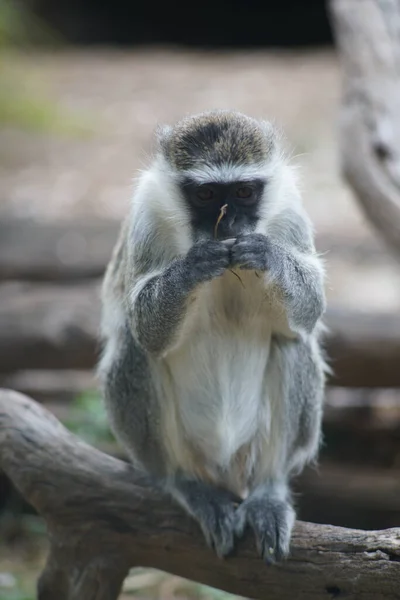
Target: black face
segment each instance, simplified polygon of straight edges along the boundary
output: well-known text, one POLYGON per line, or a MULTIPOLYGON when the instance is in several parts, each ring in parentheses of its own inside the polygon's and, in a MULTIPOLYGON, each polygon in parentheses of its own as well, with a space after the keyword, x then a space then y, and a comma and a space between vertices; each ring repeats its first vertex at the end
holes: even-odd
POLYGON ((187 179, 181 183, 182 192, 190 209, 192 221, 193 231, 213 237, 217 232, 217 239, 226 239, 235 237, 241 233, 254 230, 259 217, 259 208, 265 186, 265 181, 261 179, 223 183, 215 183, 199 184, 191 179, 187 179), (216 225, 222 209, 225 205, 224 214, 220 220, 216 230, 216 225))

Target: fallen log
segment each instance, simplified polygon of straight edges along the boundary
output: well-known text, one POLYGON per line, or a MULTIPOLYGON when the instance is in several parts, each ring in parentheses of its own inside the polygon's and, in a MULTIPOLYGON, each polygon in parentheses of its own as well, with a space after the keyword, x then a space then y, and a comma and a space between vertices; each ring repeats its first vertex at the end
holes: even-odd
POLYGON ((110 221, 94 220, 90 223, 82 223, 78 221, 47 224, 43 223, 38 223, 23 219, 2 219, 0 223, 0 280, 17 279, 36 281, 67 281, 101 276, 109 259, 118 234, 119 223, 110 221))
POLYGON ((364 313, 331 306, 327 313, 326 322, 330 331, 326 344, 327 352, 334 374, 330 381, 334 385, 345 387, 390 387, 395 388, 400 386, 400 319, 398 313, 364 313))
POLYGON ((378 529, 396 526, 400 524, 400 485, 399 468, 387 469, 370 466, 351 465, 344 462, 335 462, 322 458, 318 468, 307 468, 301 476, 295 481, 295 490, 299 495, 297 502, 301 518, 306 519, 311 519, 316 522, 365 529, 378 529))
POLYGON ((64 286, 37 285, 29 283, 8 282, 0 285, 0 372, 9 373, 19 370, 32 369, 90 369, 94 366, 98 352, 99 300, 98 285, 89 283, 64 286))
MULTIPOLYGON (((41 284, 10 282, 0 284, 0 373, 10 373, 17 370, 36 369, 93 369, 99 352, 99 281, 90 283, 59 286, 41 284)), ((398 314, 380 313, 363 313, 332 307, 328 311, 326 320, 330 331, 326 341, 327 351, 334 374, 330 380, 330 384, 345 387, 400 387, 400 321, 398 314)))
POLYGON ((38 584, 38 600, 116 600, 128 570, 133 566, 150 566, 224 590, 249 597, 276 600, 294 599, 323 600, 340 596, 359 599, 394 600, 399 598, 400 564, 400 528, 381 531, 361 531, 307 523, 296 523, 290 559, 276 566, 268 567, 257 556, 250 534, 239 543, 236 555, 224 561, 218 560, 212 551, 206 547, 198 526, 159 491, 150 486, 131 466, 91 448, 71 434, 44 408, 23 395, 4 389, 0 393, 0 465, 20 491, 45 518, 48 526, 51 546, 47 564, 38 584))
MULTIPOLYGON (((59 282, 100 277, 103 273, 108 262, 119 231, 120 222, 93 219, 90 224, 77 221, 45 224, 23 219, 2 219, 0 223, 0 280, 53 281, 59 282)), ((341 258, 354 263, 365 262, 376 265, 387 263, 392 259, 378 239, 357 240, 342 237, 338 235, 325 235, 317 236, 316 244, 319 252, 323 253, 328 258, 341 258)))
POLYGON ((57 405, 68 404, 74 399, 86 392, 96 389, 97 383, 93 371, 75 370, 76 371, 62 370, 30 370, 26 371, 20 371, 6 375, 0 376, 0 387, 12 389, 33 397, 38 401, 44 403, 56 403, 57 405))

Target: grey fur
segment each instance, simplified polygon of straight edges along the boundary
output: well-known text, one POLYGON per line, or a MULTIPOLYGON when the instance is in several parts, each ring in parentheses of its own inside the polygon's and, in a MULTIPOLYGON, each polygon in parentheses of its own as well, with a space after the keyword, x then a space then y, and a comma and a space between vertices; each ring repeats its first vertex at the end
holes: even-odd
POLYGON ((186 478, 184 475, 178 474, 171 483, 169 488, 174 498, 198 521, 209 546, 214 549, 219 557, 227 556, 233 551, 238 520, 236 509, 242 501, 228 490, 207 484, 201 481, 186 478))
POLYGON ((288 402, 287 406, 288 416, 287 420, 293 428, 287 431, 289 462, 289 473, 297 472, 302 465, 297 456, 311 445, 315 447, 315 455, 319 448, 321 439, 321 425, 325 380, 325 368, 321 359, 319 346, 306 339, 301 339, 290 341, 280 338, 274 343, 274 352, 280 354, 280 360, 286 362, 285 376, 288 402))
POLYGON ((273 129, 245 115, 235 112, 220 110, 207 112, 186 118, 177 123, 174 128, 159 128, 158 133, 159 143, 166 158, 175 168, 181 171, 204 165, 218 165, 228 162, 239 164, 251 164, 265 161, 273 150, 275 142, 273 129))
MULTIPOLYGON (((288 555, 294 512, 288 484, 289 478, 317 455, 320 439, 320 429, 326 368, 319 344, 321 317, 325 308, 322 271, 315 253, 311 224, 295 198, 269 220, 265 218, 265 234, 245 232, 234 240, 222 242, 208 239, 191 244, 183 255, 159 211, 138 213, 126 221, 106 274, 103 290, 103 330, 104 354, 99 369, 106 403, 113 429, 134 460, 162 483, 175 499, 199 522, 208 543, 223 557, 232 551, 235 539, 248 526, 253 529, 259 551, 266 562, 274 562, 288 555), (274 324, 264 376, 266 382, 280 380, 273 399, 279 430, 269 432, 279 446, 270 448, 273 456, 268 477, 259 466, 266 457, 257 453, 264 443, 266 432, 255 432, 249 443, 249 452, 234 458, 243 472, 249 492, 247 497, 239 499, 231 486, 227 465, 207 463, 197 439, 188 437, 182 423, 189 417, 207 420, 208 415, 202 413, 203 390, 189 388, 189 398, 194 405, 192 412, 176 414, 172 421, 185 442, 183 463, 192 465, 188 472, 172 463, 170 451, 165 433, 172 408, 166 391, 172 376, 167 358, 179 344, 183 328, 207 283, 222 277, 223 286, 235 284, 237 288, 221 289, 221 304, 208 307, 211 314, 222 310, 222 319, 236 331, 245 325, 247 296, 236 279, 227 280, 226 271, 238 267, 257 274, 276 287, 277 295, 271 302, 281 302, 287 323, 274 324)), ((208 164, 253 164, 268 160, 276 145, 272 129, 240 114, 224 111, 205 114, 184 120, 173 128, 164 129, 159 135, 161 153, 177 171, 208 164)), ((184 215, 182 199, 177 192, 174 218, 184 215)), ((212 368, 219 370, 219 360, 216 355, 212 368)), ((215 403, 224 390, 215 389, 215 403)), ((196 329, 188 335, 201 336, 201 331, 196 329)))
POLYGON ((161 478, 166 477, 166 466, 164 461, 159 426, 160 415, 155 386, 151 374, 151 367, 147 357, 141 347, 134 339, 127 324, 122 334, 119 347, 112 363, 105 373, 101 373, 102 389, 112 428, 120 439, 134 461, 152 475, 161 478))
POLYGON ((322 285, 322 279, 319 272, 311 267, 300 254, 281 245, 261 234, 251 234, 238 237, 232 248, 232 264, 241 268, 262 271, 268 271, 272 280, 276 282, 283 293, 289 322, 293 326, 308 333, 312 332, 317 322, 325 311, 325 300, 322 285))
POLYGON ((311 224, 304 214, 301 214, 297 211, 287 209, 283 215, 281 214, 271 222, 268 229, 269 237, 282 246, 305 253, 312 253, 314 249, 312 230, 311 224))
POLYGON ((253 530, 258 551, 267 564, 271 564, 281 560, 287 556, 289 547, 292 526, 294 519, 294 512, 286 483, 277 483, 272 481, 263 484, 241 504, 237 511, 236 517, 235 530, 236 535, 241 536, 247 525, 253 530))
POLYGON ((189 296, 196 286, 223 274, 229 264, 229 249, 226 244, 216 241, 200 242, 194 244, 185 258, 176 260, 160 274, 151 279, 140 293, 131 318, 136 324, 136 332, 137 338, 142 347, 154 354, 159 354, 170 344, 184 316, 189 296))
POLYGON ((322 409, 325 379, 324 367, 319 354, 318 346, 306 339, 288 340, 278 335, 272 342, 269 371, 276 369, 281 373, 282 398, 285 400, 284 421, 280 435, 287 439, 287 460, 279 478, 261 482, 251 481, 252 492, 238 510, 235 522, 235 534, 240 537, 247 526, 254 531, 258 552, 268 564, 281 560, 288 555, 290 538, 295 515, 289 487, 289 478, 300 471, 304 464, 304 453, 316 456, 320 445, 322 409))

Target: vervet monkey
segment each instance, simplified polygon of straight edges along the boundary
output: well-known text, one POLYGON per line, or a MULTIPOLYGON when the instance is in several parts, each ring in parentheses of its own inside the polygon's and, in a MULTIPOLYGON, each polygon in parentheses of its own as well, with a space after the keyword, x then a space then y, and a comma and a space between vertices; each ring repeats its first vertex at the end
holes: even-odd
POLYGON ((312 225, 303 207, 294 172, 281 147, 280 138, 273 125, 232 111, 213 111, 185 118, 172 127, 158 129, 156 153, 149 167, 139 177, 128 217, 125 221, 105 277, 102 295, 102 332, 104 347, 99 373, 112 428, 134 461, 160 482, 200 525, 207 541, 221 557, 230 553, 247 525, 254 530, 259 553, 269 563, 287 557, 295 514, 288 485, 289 478, 317 456, 326 368, 320 344, 321 318, 325 310, 324 271, 314 246, 312 225))

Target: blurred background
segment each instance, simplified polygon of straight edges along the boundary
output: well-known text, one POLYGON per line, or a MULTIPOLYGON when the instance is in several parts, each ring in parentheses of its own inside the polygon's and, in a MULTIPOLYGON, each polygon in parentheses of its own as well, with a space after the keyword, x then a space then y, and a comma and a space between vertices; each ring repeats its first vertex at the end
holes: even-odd
MULTIPOLYGON (((330 305, 345 313, 350 329, 355 312, 367 323, 377 315, 390 319, 400 309, 400 269, 366 221, 340 175, 337 124, 341 93, 341 76, 325 2, 320 0, 206 1, 199 5, 99 0, 0 0, 0 386, 17 389, 46 404, 72 431, 108 452, 122 455, 109 432, 92 373, 98 317, 96 295, 99 281, 117 234, 119 221, 126 213, 135 172, 146 164, 153 130, 159 122, 172 122, 185 114, 212 108, 234 108, 257 117, 272 118, 284 127, 297 164, 301 167, 305 205, 315 225, 318 249, 324 254, 328 273, 327 294, 330 305)), ((377 384, 372 371, 364 380, 353 372, 329 387, 324 425, 325 439, 319 469, 309 469, 296 483, 300 519, 370 529, 399 525, 400 413, 398 392, 389 381, 377 384)), ((47 546, 44 524, 0 472, 0 600, 34 599, 34 583, 44 559, 47 546)), ((156 572, 136 569, 126 582, 123 598, 215 598, 229 595, 156 572)))

